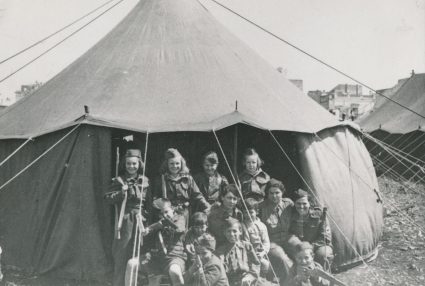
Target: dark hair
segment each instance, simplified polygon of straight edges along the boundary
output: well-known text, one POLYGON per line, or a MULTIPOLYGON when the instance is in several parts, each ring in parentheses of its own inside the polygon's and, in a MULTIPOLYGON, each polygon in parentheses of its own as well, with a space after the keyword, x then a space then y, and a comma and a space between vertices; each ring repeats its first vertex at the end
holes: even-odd
POLYGON ((208 220, 207 215, 205 213, 201 212, 196 212, 191 216, 192 224, 193 225, 195 226, 207 224, 208 220))
POLYGON ((211 251, 215 251, 216 247, 216 239, 212 235, 208 233, 205 233, 203 234, 195 240, 195 247, 197 246, 204 247, 210 250, 211 251))
POLYGON ((240 196, 236 185, 234 184, 229 184, 220 190, 219 197, 219 201, 222 202, 222 198, 228 194, 228 193, 232 193, 234 195, 238 198, 240 198, 240 196))
POLYGON ((143 174, 143 170, 145 166, 144 163, 140 157, 134 156, 123 156, 120 160, 118 168, 118 173, 120 176, 124 176, 126 173, 127 172, 126 167, 126 159, 129 158, 134 157, 138 159, 139 165, 137 172, 137 174, 141 175, 143 174))
POLYGON ((248 210, 248 211, 253 209, 254 210, 258 211, 258 201, 253 198, 248 198, 243 201, 245 201, 246 209, 244 210, 248 210))
POLYGON ((265 197, 267 198, 269 194, 270 189, 274 187, 280 189, 282 193, 282 195, 284 195, 286 191, 286 189, 283 183, 280 181, 276 179, 272 178, 267 182, 265 190, 265 197))
POLYGON ((202 164, 206 161, 211 164, 218 164, 219 162, 217 153, 213 151, 208 151, 203 157, 202 164))
POLYGON ((295 246, 295 253, 297 254, 302 251, 307 250, 311 250, 311 251, 313 255, 313 247, 309 242, 305 241, 301 242, 296 245, 295 246))
POLYGON ((169 171, 168 167, 168 163, 169 159, 180 157, 181 159, 181 169, 180 173, 189 173, 189 170, 187 166, 185 158, 183 157, 177 149, 173 148, 170 148, 166 150, 164 154, 164 159, 161 165, 160 169, 160 173, 163 174, 167 173, 169 171))
POLYGON ((261 158, 257 152, 254 148, 247 148, 243 153, 242 160, 242 164, 244 168, 246 168, 245 163, 246 157, 248 156, 257 155, 257 168, 259 168, 263 166, 264 165, 264 161, 261 158))

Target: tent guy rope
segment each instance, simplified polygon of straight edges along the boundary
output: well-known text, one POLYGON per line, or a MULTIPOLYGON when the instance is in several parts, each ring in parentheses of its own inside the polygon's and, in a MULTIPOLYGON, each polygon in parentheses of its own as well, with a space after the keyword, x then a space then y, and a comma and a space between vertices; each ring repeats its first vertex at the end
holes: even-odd
MULTIPOLYGON (((351 76, 339 69, 329 64, 308 52, 304 50, 272 32, 240 14, 230 8, 219 2, 215 0, 209 0, 216 4, 254 26, 273 37, 295 49, 305 55, 309 57, 334 71, 355 82, 369 89, 377 94, 407 110, 411 112, 424 119, 425 119, 425 115, 423 115, 416 111, 402 104, 383 94, 375 89, 351 76)), ((207 9, 202 3, 198 0, 201 5, 206 9, 207 9)))
POLYGON ((4 82, 6 80, 14 75, 40 58, 73 36, 79 32, 98 19, 124 1, 125 0, 120 0, 120 1, 116 3, 88 22, 67 36, 63 39, 52 46, 37 56, 8 75, 0 79, 0 83, 4 82))
POLYGON ((0 191, 6 186, 10 183, 34 164, 42 158, 55 147, 60 143, 67 137, 72 133, 79 127, 80 127, 81 123, 80 123, 77 125, 71 130, 66 134, 50 147, 39 156, 10 179, 0 186, 0 191))
MULTIPOLYGON (((234 174, 231 168, 227 158, 222 147, 215 130, 213 128, 213 133, 220 150, 225 160, 227 166, 235 184, 239 194, 241 198, 242 203, 251 222, 251 223, 255 223, 254 222, 249 211, 244 199, 241 189, 241 185, 238 179, 237 182, 234 174)), ((277 279, 278 279, 277 275, 273 267, 269 258, 268 254, 266 254, 266 257, 269 263, 270 269, 272 270, 273 276, 277 279)), ((260 239, 260 243, 264 250, 264 246, 261 240, 260 239)))
POLYGON ((29 138, 23 143, 14 151, 8 156, 0 163, 0 167, 5 163, 13 156, 22 148, 29 142, 34 140, 33 139, 32 137, 31 137, 29 138))
MULTIPOLYGON (((333 222, 341 234, 348 243, 349 245, 360 259, 364 265, 370 269, 371 269, 371 272, 380 285, 382 285, 382 283, 379 279, 379 278, 376 272, 372 269, 361 255, 356 249, 349 239, 340 227, 332 216, 332 215, 328 214, 328 216, 333 222)), ((319 201, 318 198, 313 191, 313 190, 301 173, 292 161, 289 156, 278 141, 276 137, 274 135, 271 130, 268 130, 271 136, 282 152, 289 161, 292 166, 297 173, 303 181, 310 191, 310 193, 314 196, 317 201, 319 201)))
POLYGON ((116 0, 110 0, 92 10, 75 20, 61 28, 54 32, 48 35, 34 43, 17 52, 6 58, 2 60, 0 60, 0 65, 8 61, 25 52, 38 45, 52 37, 72 26, 88 16, 94 13, 108 4, 116 0))

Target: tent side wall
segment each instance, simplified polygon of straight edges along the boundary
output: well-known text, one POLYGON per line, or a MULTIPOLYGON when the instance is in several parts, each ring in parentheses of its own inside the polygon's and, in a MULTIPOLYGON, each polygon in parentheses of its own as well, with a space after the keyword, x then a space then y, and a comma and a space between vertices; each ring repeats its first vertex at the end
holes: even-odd
POLYGON ((378 140, 390 145, 399 156, 390 153, 371 139, 364 137, 365 144, 369 151, 375 163, 377 172, 379 176, 384 175, 392 177, 398 180, 401 178, 408 180, 419 181, 423 181, 424 170, 419 167, 424 164, 421 162, 425 160, 425 131, 419 130, 403 134, 388 133, 388 132, 381 130, 377 130, 369 134, 378 140), (415 161, 415 165, 411 163, 415 161), (405 157, 404 160, 401 156, 405 157))
MULTIPOLYGON (((111 261, 110 250, 113 232, 112 228, 110 207, 104 204, 102 197, 104 192, 107 191, 111 172, 111 129, 82 125, 31 167, 0 191, 0 242, 4 250, 2 262, 6 265, 13 266, 30 273, 47 274, 66 278, 104 280, 106 275, 111 272, 111 261)), ((0 183, 2 184, 27 165, 66 134, 67 129, 36 138, 34 142, 29 143, 0 168, 0 183)), ((24 141, 20 140, 0 140, 0 160, 4 159, 24 141)))
POLYGON ((376 176, 370 156, 359 135, 355 134, 347 127, 339 127, 321 131, 318 135, 320 139, 314 135, 300 135, 298 142, 301 170, 306 182, 306 189, 310 188, 320 205, 328 207, 328 217, 331 223, 333 237, 334 251, 337 255, 335 259, 336 266, 345 267, 358 262, 373 255, 383 231, 383 207, 379 200, 379 190, 376 176))

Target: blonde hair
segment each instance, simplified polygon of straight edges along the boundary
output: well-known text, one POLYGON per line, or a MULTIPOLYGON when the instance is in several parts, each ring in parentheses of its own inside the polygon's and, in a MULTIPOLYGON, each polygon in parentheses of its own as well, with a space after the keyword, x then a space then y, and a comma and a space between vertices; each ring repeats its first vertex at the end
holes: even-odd
POLYGON ((167 173, 169 171, 168 167, 168 163, 169 159, 176 158, 180 157, 181 163, 181 168, 180 173, 189 173, 190 171, 188 167, 187 166, 186 161, 184 158, 177 149, 173 148, 170 148, 166 150, 164 154, 164 159, 161 165, 160 169, 160 173, 163 174, 167 173))

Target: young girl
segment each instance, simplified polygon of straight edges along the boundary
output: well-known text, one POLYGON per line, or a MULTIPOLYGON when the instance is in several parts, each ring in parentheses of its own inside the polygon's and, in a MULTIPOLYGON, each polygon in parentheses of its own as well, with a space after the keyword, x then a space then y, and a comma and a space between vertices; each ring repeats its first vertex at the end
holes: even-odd
POLYGON ((192 215, 191 220, 191 226, 188 230, 185 235, 184 241, 185 245, 185 249, 188 254, 188 264, 192 265, 195 259, 195 241, 201 236, 207 233, 208 223, 208 219, 206 214, 201 212, 197 212, 192 215))
POLYGON ((320 264, 314 261, 313 247, 310 243, 306 242, 302 242, 295 246, 295 263, 291 269, 288 278, 283 285, 294 286, 326 286, 330 284, 328 280, 324 279, 318 275, 316 275, 317 270, 324 271, 320 264))
POLYGON ((239 200, 239 196, 237 188, 235 184, 230 184, 223 189, 220 193, 219 199, 220 203, 218 204, 214 204, 208 217, 208 224, 209 232, 215 236, 217 242, 217 246, 221 246, 226 240, 223 231, 223 223, 227 218, 232 217, 240 221, 244 219, 241 211, 237 208, 237 204, 239 200))
POLYGON ((189 221, 190 213, 194 213, 198 210, 207 213, 209 212, 210 206, 203 196, 190 173, 185 160, 177 149, 170 148, 165 152, 164 159, 160 170, 161 176, 158 182, 156 182, 155 197, 160 197, 169 199, 177 212, 183 214, 187 222, 189 221))
POLYGON ((203 160, 203 172, 193 176, 200 190, 206 199, 211 205, 218 201, 219 193, 225 186, 229 184, 226 177, 218 173, 217 168, 219 163, 217 154, 213 150, 204 155, 203 160))
POLYGON ((217 254, 223 262, 230 285, 244 286, 255 285, 260 273, 260 263, 258 259, 253 246, 248 242, 241 240, 241 233, 242 231, 240 222, 233 218, 228 218, 224 223, 224 231, 226 239, 226 243, 217 250, 217 254))
MULTIPOLYGON (((145 274, 160 273, 166 273, 170 278, 172 285, 184 285, 183 273, 184 273, 187 256, 184 247, 184 235, 186 231, 186 225, 185 216, 175 213, 170 201, 167 199, 160 198, 153 201, 153 207, 158 211, 162 222, 146 227, 144 235, 149 235, 154 246, 151 249, 149 262, 141 265, 141 272, 145 274)), ((152 277, 150 277, 149 285, 159 285, 158 281, 152 277)))
POLYGON ((104 197, 110 203, 116 205, 116 217, 115 234, 112 251, 114 262, 113 286, 124 285, 127 261, 131 258, 134 240, 134 234, 136 233, 137 225, 143 223, 148 217, 149 210, 148 207, 151 203, 151 196, 148 178, 142 175, 144 166, 141 157, 141 151, 136 149, 130 149, 126 151, 123 161, 120 162, 120 167, 119 176, 113 179, 110 191, 104 197), (141 203, 142 214, 139 212, 140 208, 141 203))
POLYGON ((243 222, 242 226, 243 232, 243 239, 251 243, 255 250, 258 258, 261 263, 261 273, 265 275, 269 272, 269 262, 267 256, 270 249, 270 242, 268 234, 267 228, 263 222, 257 217, 258 209, 258 203, 254 198, 249 198, 245 200, 246 209, 244 207, 243 216, 243 222))
POLYGON ((194 263, 185 274, 185 281, 187 285, 202 286, 229 286, 228 280, 226 274, 222 261, 216 256, 214 254, 216 247, 216 242, 213 236, 207 233, 205 233, 196 239, 195 248, 195 252, 197 257, 195 265, 194 263))
POLYGON ((292 248, 301 241, 306 241, 312 244, 315 256, 315 260, 320 264, 327 269, 329 269, 333 260, 333 255, 332 236, 329 222, 324 212, 321 208, 312 206, 311 203, 312 200, 308 192, 301 189, 294 192, 294 205, 291 209, 291 212, 289 224, 289 233, 290 237, 288 242, 292 248))
POLYGON ((263 162, 254 148, 249 148, 244 151, 243 157, 243 163, 244 171, 238 176, 241 183, 242 193, 245 199, 251 197, 255 199, 260 202, 264 200, 265 194, 265 188, 267 183, 270 179, 269 175, 261 169, 263 162))

